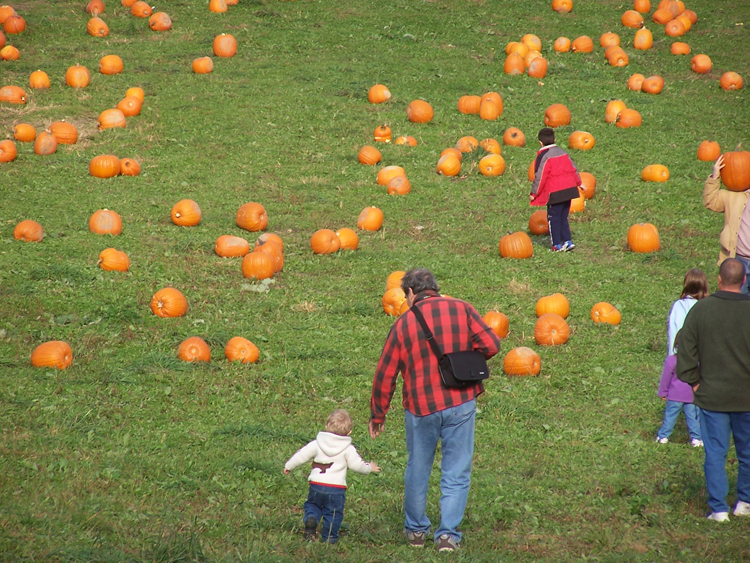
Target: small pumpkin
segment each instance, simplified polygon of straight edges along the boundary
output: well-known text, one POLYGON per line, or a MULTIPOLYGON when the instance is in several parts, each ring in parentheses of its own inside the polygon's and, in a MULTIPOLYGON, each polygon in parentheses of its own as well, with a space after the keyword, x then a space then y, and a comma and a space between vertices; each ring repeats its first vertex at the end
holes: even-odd
POLYGON ((635 33, 633 45, 635 49, 642 50, 647 50, 652 48, 653 44, 653 36, 651 31, 646 28, 642 28, 635 33))
POLYGON ((329 229, 319 229, 310 237, 310 244, 312 249, 315 254, 329 254, 337 252, 340 248, 341 242, 335 232, 329 229))
POLYGON ((552 313, 547 313, 540 316, 537 320, 535 325, 534 334, 536 343, 540 345, 549 346, 563 345, 567 342, 570 336, 570 328, 566 321, 559 315, 552 313))
POLYGON ((14 160, 17 156, 17 148, 14 142, 10 140, 2 140, 0 143, 0 163, 10 162, 14 160))
POLYGON ((644 14, 648 14, 651 10, 651 4, 650 0, 635 0, 634 5, 634 9, 638 12, 644 14))
POLYGON ((644 19, 642 15, 637 11, 633 10, 628 10, 624 12, 621 18, 621 23, 626 27, 637 29, 640 29, 644 24, 644 19))
POLYGON ((238 227, 252 232, 263 231, 267 228, 268 222, 268 217, 265 208, 260 204, 255 202, 251 202, 241 206, 237 212, 236 217, 236 223, 238 227))
POLYGON ((21 123, 14 126, 14 140, 21 142, 31 142, 35 140, 37 135, 36 129, 30 124, 21 123))
POLYGON ((595 139, 592 134, 584 131, 575 131, 568 137, 568 144, 570 149, 583 150, 591 150, 595 145, 595 139))
POLYGON ((381 302, 385 313, 391 316, 400 316, 402 304, 406 301, 406 295, 401 287, 394 287, 394 288, 387 290, 382 297, 381 302))
POLYGON ((615 123, 618 115, 622 110, 626 109, 626 104, 621 100, 613 100, 607 103, 605 110, 605 121, 608 123, 615 123))
POLYGON ((38 70, 31 73, 29 80, 29 84, 30 88, 35 89, 49 89, 51 85, 49 77, 45 71, 38 70))
POLYGON ((120 174, 124 176, 139 176, 141 169, 140 165, 135 159, 125 157, 120 160, 120 174))
POLYGON ((594 323, 605 323, 613 325, 619 325, 621 321, 621 314, 612 304, 605 302, 598 302, 591 308, 590 316, 594 323))
POLYGON ((724 166, 720 171, 722 183, 731 191, 744 191, 750 188, 750 152, 738 150, 724 153, 724 166))
POLYGON ((126 253, 112 248, 107 248, 100 253, 98 260, 98 264, 104 271, 122 271, 120 272, 128 271, 130 263, 129 258, 126 253))
POLYGON ((216 36, 213 42, 213 51, 215 56, 227 58, 233 57, 237 51, 237 40, 230 34, 223 33, 217 36, 216 36))
POLYGON ((479 114, 482 97, 475 95, 466 95, 459 98, 458 105, 458 109, 460 113, 467 114, 479 114))
POLYGON ((528 223, 528 227, 531 234, 536 235, 542 235, 549 234, 549 227, 546 209, 541 209, 532 213, 528 223))
POLYGON ((545 125, 552 128, 558 127, 570 124, 571 118, 571 112, 564 104, 556 103, 551 105, 545 110, 544 119, 545 125))
POLYGON ((387 276, 386 283, 386 291, 396 287, 401 288, 402 286, 402 280, 405 274, 405 271, 396 270, 387 276))
POLYGON ((85 9, 87 13, 93 16, 97 16, 105 11, 105 7, 102 0, 90 0, 85 9))
POLYGON ((721 88, 728 91, 731 90, 740 90, 743 86, 743 79, 738 73, 731 71, 723 73, 720 79, 720 84, 721 88))
POLYGON ((269 255, 272 259, 274 269, 274 273, 282 271, 284 264, 284 258, 282 249, 277 243, 267 238, 266 240, 257 242, 255 247, 254 252, 263 252, 269 255))
POLYGON ((452 153, 447 153, 439 158, 437 165, 437 172, 442 175, 449 177, 457 176, 461 170, 461 160, 452 153))
POLYGON ((541 367, 541 360, 538 354, 528 347, 516 347, 509 351, 505 356, 503 360, 503 369, 505 373, 510 376, 536 376, 540 373, 541 367))
POLYGON ((379 163, 382 159, 382 155, 379 150, 374 147, 368 145, 364 145, 360 150, 358 154, 358 161, 363 164, 368 165, 373 165, 379 163))
POLYGON ((571 47, 571 51, 575 52, 588 53, 592 52, 594 47, 592 39, 588 36, 583 35, 577 38, 573 41, 571 47))
POLYGON ((177 355, 180 360, 187 362, 209 362, 211 358, 211 353, 208 345, 202 338, 195 336, 185 339, 179 346, 177 355))
POLYGON ((18 15, 12 15, 7 17, 3 23, 3 28, 5 33, 10 35, 22 33, 26 28, 26 23, 24 18, 18 15))
POLYGON ((651 19, 656 23, 660 25, 664 25, 671 21, 676 16, 671 9, 664 7, 655 9, 651 19))
POLYGON ((709 72, 712 68, 712 63, 711 58, 704 54, 699 54, 694 56, 691 60, 691 69, 695 72, 700 74, 704 74, 709 72))
POLYGON ((611 32, 605 32, 600 37, 600 47, 605 48, 612 46, 619 46, 621 42, 618 34, 611 32))
POLYGON ((113 75, 118 74, 122 72, 124 67, 122 59, 117 55, 107 55, 100 59, 99 64, 99 69, 100 73, 107 75, 113 75))
POLYGON ((478 145, 487 152, 491 154, 498 154, 498 155, 502 153, 502 147, 500 143, 496 140, 492 138, 487 138, 482 140, 478 145))
POLYGON ((529 46, 521 42, 511 41, 506 46, 505 52, 507 56, 514 55, 519 55, 523 60, 530 50, 529 46))
POLYGON ((342 228, 335 232, 340 244, 340 249, 345 250, 357 250, 359 243, 359 237, 355 231, 349 228, 342 228))
POLYGON ((488 311, 483 317, 484 322, 487 324, 500 339, 506 338, 509 331, 509 321, 506 315, 497 311, 488 311))
POLYGON ((183 293, 176 289, 168 287, 157 291, 153 296, 150 302, 150 308, 155 315, 161 318, 171 318, 184 316, 188 308, 188 303, 183 293))
POLYGON ((502 108, 495 102, 491 100, 483 99, 480 104, 480 108, 479 115, 481 119, 490 121, 494 121, 500 117, 502 113, 502 108))
POLYGON ((641 91, 643 81, 645 80, 645 76, 641 74, 637 73, 629 78, 627 82, 627 86, 629 90, 636 91, 641 91))
POLYGON ((640 113, 633 109, 627 108, 622 110, 617 117, 616 126, 621 128, 640 127, 642 123, 642 118, 640 113))
POLYGON ((5 102, 15 104, 26 104, 27 96, 25 92, 22 88, 11 85, 9 86, 3 86, 0 90, 0 102, 5 102))
POLYGON ((426 123, 432 120, 434 116, 434 111, 432 107, 428 102, 421 100, 413 100, 407 107, 407 117, 410 122, 417 123, 426 123))
POLYGON ((396 176, 390 180, 386 187, 388 195, 406 195, 411 192, 411 185, 409 181, 406 176, 396 176))
POLYGON ((261 280, 265 279, 272 278, 275 272, 275 265, 274 258, 266 252, 257 251, 253 251, 244 256, 241 267, 242 273, 245 278, 261 280))
POLYGON ((121 5, 124 7, 131 8, 133 5, 137 0, 121 0, 121 5))
POLYGON ((145 94, 144 90, 140 87, 130 87, 126 92, 125 97, 132 96, 136 97, 143 103, 145 99, 145 94))
POLYGON ((93 213, 89 220, 89 230, 94 233, 104 235, 104 234, 119 235, 122 233, 122 221, 120 215, 113 211, 106 209, 102 209, 93 213))
POLYGON ((124 114, 119 108, 111 108, 113 109, 108 109, 101 112, 97 120, 99 130, 104 130, 110 128, 126 128, 126 119, 124 114))
POLYGON ((71 365, 73 357, 72 350, 69 344, 63 341, 48 341, 37 346, 33 351, 31 355, 31 364, 35 367, 43 367, 61 369, 66 369, 71 365))
POLYGON ((378 170, 377 179, 377 184, 380 185, 387 186, 391 179, 397 176, 406 176, 405 170, 399 166, 387 166, 378 170))
POLYGON ((629 58, 627 54, 622 49, 618 47, 614 47, 612 51, 608 54, 607 59, 610 65, 616 67, 623 67, 629 65, 629 58))
POLYGON ((665 26, 665 32, 667 36, 674 37, 679 37, 685 34, 687 30, 685 25, 681 19, 675 18, 667 23, 665 26))
POLYGON ((570 310, 569 300, 562 293, 554 293, 554 294, 540 298, 535 305, 535 311, 538 318, 545 314, 552 313, 558 315, 564 319, 568 317, 570 310))
POLYGON ((274 233, 269 233, 267 232, 260 235, 256 241, 255 249, 256 249, 267 241, 271 241, 277 244, 283 253, 284 247, 284 243, 282 238, 278 235, 274 233))
POLYGON ((8 17, 13 16, 18 14, 13 7, 9 5, 2 5, 0 8, 0 24, 3 24, 8 17))
POLYGON ((694 11, 689 9, 684 9, 681 15, 685 15, 690 21, 693 25, 697 23, 698 19, 697 15, 694 11))
POLYGON ((205 56, 194 59, 192 63, 192 69, 194 73, 201 74, 207 74, 212 72, 214 67, 213 61, 209 56, 205 56))
POLYGON ((13 232, 14 239, 18 240, 22 240, 26 242, 41 242, 43 238, 44 234, 42 226, 38 222, 31 220, 23 220, 16 225, 13 232))
POLYGON ((553 48, 556 52, 561 53, 570 51, 572 43, 570 39, 566 37, 560 37, 556 39, 553 45, 553 48))
POLYGON ((628 231, 627 236, 627 241, 631 251, 639 253, 650 253, 660 250, 660 243, 658 231, 654 225, 649 223, 639 223, 631 226, 628 231))
POLYGON ((448 147, 441 152, 440 157, 442 157, 446 155, 446 154, 450 154, 456 157, 459 161, 460 162, 462 162, 463 158, 463 154, 454 147, 448 147))
POLYGON ((583 191, 585 199, 592 199, 594 196, 596 188, 596 179, 594 175, 590 173, 586 172, 581 172, 579 173, 582 183, 581 188, 583 191))
POLYGON ((225 0, 209 0, 209 11, 216 13, 225 13, 228 9, 227 4, 225 0))
POLYGON ((573 0, 552 0, 552 9, 559 13, 569 13, 573 8, 573 0))
POLYGON ((479 162, 478 168, 481 174, 485 176, 491 176, 493 177, 502 175, 505 171, 506 167, 506 163, 503 157, 498 154, 490 154, 483 157, 479 162))
POLYGON ((68 145, 76 144, 78 140, 78 131, 74 124, 63 121, 56 121, 49 126, 48 131, 55 137, 59 144, 70 144, 68 145))
POLYGON ((357 222, 358 228, 369 231, 377 231, 382 227, 384 216, 383 211, 376 207, 365 207, 359 215, 357 222))
POLYGON ((133 117, 139 115, 142 107, 142 102, 138 97, 134 96, 126 96, 117 104, 116 109, 120 110, 125 117, 133 117))
POLYGON ((547 73, 548 69, 548 61, 544 58, 540 56, 533 59, 529 65, 527 71, 528 76, 541 79, 545 77, 547 73))
POLYGON ((664 79, 660 76, 654 76, 647 78, 643 81, 641 90, 646 93, 653 94, 659 94, 663 90, 664 84, 664 79))
POLYGON ((150 5, 146 2, 142 0, 138 0, 131 5, 131 14, 136 17, 146 18, 152 15, 152 9, 150 5))
POLYGON ((171 220, 175 225, 188 227, 200 225, 202 216, 200 208, 196 202, 190 199, 183 199, 176 203, 171 210, 171 220))
POLYGON ((391 94, 387 87, 381 84, 376 84, 369 89, 368 94, 368 99, 370 103, 377 104, 383 103, 391 98, 391 94))
POLYGON ((90 161, 89 168, 90 175, 99 178, 109 178, 117 176, 121 173, 121 161, 116 155, 100 155, 95 157, 90 161))
POLYGON ((392 138, 392 131, 390 127, 386 125, 379 125, 374 131, 374 138, 375 142, 380 142, 389 143, 392 138))
POLYGON ((218 256, 225 257, 242 257, 250 252, 250 245, 248 241, 238 236, 227 235, 223 235, 218 237, 215 243, 214 251, 218 256))
POLYGON ((501 238, 499 244, 499 252, 502 258, 510 258, 523 259, 530 258, 533 254, 533 245, 529 236, 525 232, 519 231, 518 232, 506 235, 501 238))
POLYGON ((48 132, 44 131, 37 135, 34 145, 34 152, 38 155, 45 156, 50 155, 56 152, 58 145, 58 140, 48 132))
POLYGON ((9 61, 19 60, 20 56, 20 51, 15 47, 10 45, 6 45, 0 49, 0 59, 4 60, 9 61))
POLYGON ((504 73, 510 75, 520 75, 525 73, 526 67, 523 57, 516 53, 512 53, 507 56, 504 65, 504 73))
POLYGON ((648 165, 642 170, 641 177, 643 181, 652 182, 664 182, 668 180, 670 176, 669 171, 667 167, 659 164, 651 164, 653 165, 648 165))
POLYGON ((68 68, 65 75, 66 83, 69 87, 80 88, 88 86, 90 82, 90 73, 86 67, 78 64, 77 64, 68 68))
POLYGON ((101 18, 97 17, 93 17, 88 21, 87 26, 87 31, 91 36, 98 37, 104 37, 109 35, 109 28, 107 24, 101 18))
POLYGON ((537 35, 533 34, 526 34, 521 38, 521 42, 529 47, 529 49, 535 50, 541 52, 542 50, 542 44, 541 40, 537 35))
POLYGON ((576 213, 585 211, 586 205, 586 199, 583 190, 579 187, 578 189, 579 193, 579 197, 571 199, 571 204, 569 210, 570 213, 576 213))
POLYGON ((259 360, 260 352, 257 346, 249 340, 239 336, 237 336, 230 339, 225 346, 225 356, 229 362, 233 362, 237 361, 243 363, 255 363, 259 360))
MULTIPOLYGON (((496 91, 486 92, 482 97, 482 101, 490 101, 496 105, 501 115, 504 107, 502 96, 496 91)), ((480 106, 480 114, 481 112, 481 104, 480 106)))
POLYGON ((170 16, 164 12, 156 12, 151 15, 149 19, 149 26, 152 31, 166 31, 170 30, 172 26, 172 22, 170 16))
POLYGON ((417 146, 417 141, 415 137, 411 136, 398 136, 394 142, 395 145, 400 145, 417 146))
POLYGON ((465 136, 460 138, 457 142, 455 146, 456 149, 463 153, 468 153, 472 152, 479 147, 479 140, 472 136, 465 136))
POLYGON ((703 161, 708 161, 713 162, 717 160, 721 154, 721 149, 718 142, 705 140, 700 143, 698 148, 697 155, 698 160, 703 161))
POLYGON ((510 127, 504 132, 502 140, 504 145, 519 147, 525 147, 526 141, 524 133, 519 129, 515 127, 510 127))

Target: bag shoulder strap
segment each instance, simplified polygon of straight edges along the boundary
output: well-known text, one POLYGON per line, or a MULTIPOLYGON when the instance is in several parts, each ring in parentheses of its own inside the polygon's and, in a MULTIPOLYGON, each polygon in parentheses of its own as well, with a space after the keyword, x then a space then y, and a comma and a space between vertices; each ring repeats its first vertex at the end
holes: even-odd
POLYGON ((438 360, 442 359, 444 355, 437 343, 432 332, 428 326, 422 312, 414 304, 410 308, 420 324, 426 336, 428 342, 438 360))

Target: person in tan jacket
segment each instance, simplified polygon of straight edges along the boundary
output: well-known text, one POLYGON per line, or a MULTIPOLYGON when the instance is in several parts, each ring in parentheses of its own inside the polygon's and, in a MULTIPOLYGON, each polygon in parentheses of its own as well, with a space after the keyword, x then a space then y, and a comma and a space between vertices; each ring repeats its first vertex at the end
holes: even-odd
MULTIPOLYGON (((713 171, 706 181, 703 192, 703 203, 706 208, 713 211, 724 213, 724 227, 720 235, 720 249, 718 265, 728 258, 738 258, 745 267, 746 274, 750 281, 750 210, 747 206, 749 191, 739 192, 721 189, 720 171, 724 165, 723 156, 720 156, 714 164, 713 171)), ((748 282, 742 285, 742 293, 748 294, 748 282)))

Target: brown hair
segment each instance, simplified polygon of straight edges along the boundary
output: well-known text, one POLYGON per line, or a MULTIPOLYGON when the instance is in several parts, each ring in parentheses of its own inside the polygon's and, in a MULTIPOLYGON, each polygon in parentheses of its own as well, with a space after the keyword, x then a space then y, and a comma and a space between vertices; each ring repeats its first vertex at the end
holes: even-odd
POLYGON ((697 268, 690 268, 684 276, 683 288, 679 299, 683 299, 689 296, 697 300, 705 298, 709 293, 706 275, 703 271, 697 268))
POLYGON ((555 134, 553 129, 549 128, 544 128, 539 131, 538 136, 538 140, 545 146, 555 144, 555 134))
POLYGON ((343 436, 347 436, 352 431, 353 423, 349 414, 346 410, 340 409, 336 409, 328 417, 325 427, 327 432, 343 436))
POLYGON ((735 258, 727 258, 720 265, 719 275, 723 286, 734 287, 741 287, 745 278, 745 271, 744 264, 739 260, 735 258))

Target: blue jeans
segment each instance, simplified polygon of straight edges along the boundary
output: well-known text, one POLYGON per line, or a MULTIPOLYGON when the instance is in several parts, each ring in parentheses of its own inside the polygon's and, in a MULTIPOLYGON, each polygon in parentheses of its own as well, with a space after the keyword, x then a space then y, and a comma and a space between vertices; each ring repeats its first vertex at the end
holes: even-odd
POLYGON ((421 417, 405 412, 405 429, 408 457, 405 478, 404 507, 405 511, 405 527, 406 531, 430 533, 431 523, 426 514, 426 505, 429 481, 437 445, 440 440, 442 449, 440 506, 441 512, 441 523, 434 536, 436 541, 441 535, 448 534, 458 543, 463 536, 457 529, 463 518, 469 492, 473 451, 476 407, 474 399, 460 405, 421 417))
POLYGON ((665 406, 663 423, 657 434, 657 438, 667 438, 671 435, 677 419, 681 410, 684 410, 687 425, 691 440, 694 439, 701 440, 701 431, 698 416, 700 409, 691 403, 684 403, 668 400, 665 406))
POLYGON ((568 216, 571 204, 570 200, 554 204, 548 204, 547 209, 548 224, 551 240, 553 245, 558 245, 571 240, 571 234, 568 220, 568 216))
POLYGON ((721 412, 709 411, 701 409, 701 426, 704 438, 705 459, 704 466, 708 496, 708 503, 712 512, 729 512, 729 507, 725 499, 728 493, 728 482, 725 465, 730 444, 730 435, 733 435, 738 463, 737 492, 737 499, 744 502, 750 503, 750 412, 721 412))
POLYGON ((304 505, 304 520, 313 517, 317 523, 322 517, 323 523, 321 534, 322 542, 334 544, 338 539, 338 533, 343 520, 346 489, 310 483, 308 498, 304 505))
POLYGON ((742 294, 750 294, 750 259, 738 255, 734 256, 743 263, 745 270, 746 280, 741 289, 742 294))

